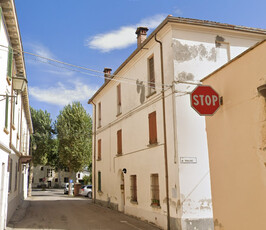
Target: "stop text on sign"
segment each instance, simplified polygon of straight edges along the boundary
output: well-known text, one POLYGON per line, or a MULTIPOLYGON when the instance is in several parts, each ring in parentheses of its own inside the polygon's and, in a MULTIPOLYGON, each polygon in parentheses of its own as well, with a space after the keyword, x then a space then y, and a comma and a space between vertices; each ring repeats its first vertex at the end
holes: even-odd
POLYGON ((201 85, 201 86, 196 87, 192 92, 190 96, 191 96, 191 107, 200 115, 204 116, 208 115, 212 115, 217 111, 220 106, 219 94, 210 86, 201 85))
POLYGON ((199 105, 199 102, 203 107, 204 105, 211 106, 215 106, 215 105, 219 98, 215 95, 209 96, 211 95, 194 95, 193 98, 194 104, 195 106, 199 105))

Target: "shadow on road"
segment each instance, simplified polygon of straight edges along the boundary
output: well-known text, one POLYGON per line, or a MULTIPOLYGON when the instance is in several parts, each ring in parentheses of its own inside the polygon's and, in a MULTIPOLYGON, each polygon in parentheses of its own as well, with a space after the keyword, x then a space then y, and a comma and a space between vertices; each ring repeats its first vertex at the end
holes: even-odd
POLYGON ((32 197, 29 198, 24 202, 24 206, 17 210, 11 219, 8 225, 8 230, 13 229, 51 229, 56 230, 63 229, 80 230, 78 229, 105 230, 157 230, 159 229, 147 223, 121 213, 93 204, 92 200, 84 197, 69 197, 68 195, 64 195, 59 191, 50 191, 35 191, 32 197))

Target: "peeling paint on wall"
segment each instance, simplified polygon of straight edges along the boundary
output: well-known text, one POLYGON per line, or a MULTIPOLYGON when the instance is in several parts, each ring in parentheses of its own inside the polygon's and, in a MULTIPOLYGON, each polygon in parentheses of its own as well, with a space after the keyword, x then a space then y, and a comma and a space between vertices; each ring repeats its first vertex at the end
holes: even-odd
POLYGON ((140 94, 140 103, 143 104, 145 100, 145 87, 143 83, 143 81, 139 81, 138 78, 136 82, 137 86, 137 93, 140 94))
POLYGON ((215 41, 215 43, 216 47, 220 47, 222 44, 220 43, 225 41, 225 39, 221 36, 217 35, 215 41))
POLYGON ((193 59, 199 58, 200 61, 202 61, 206 58, 209 62, 210 61, 216 62, 216 51, 214 47, 213 48, 209 50, 204 44, 195 45, 191 45, 183 44, 179 41, 178 40, 174 40, 172 44, 172 45, 174 52, 174 58, 177 62, 181 63, 187 61, 189 61, 193 59))
POLYGON ((188 73, 184 71, 182 71, 182 72, 178 74, 177 79, 183 81, 193 81, 194 79, 194 75, 192 73, 188 73))
POLYGON ((214 229, 217 230, 224 230, 224 228, 222 224, 217 220, 219 219, 215 219, 214 224, 214 229))

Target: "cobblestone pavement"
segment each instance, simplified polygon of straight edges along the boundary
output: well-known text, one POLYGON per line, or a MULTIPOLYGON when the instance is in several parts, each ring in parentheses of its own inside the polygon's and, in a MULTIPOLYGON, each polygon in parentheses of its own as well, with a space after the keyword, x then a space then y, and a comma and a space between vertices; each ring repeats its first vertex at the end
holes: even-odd
POLYGON ((91 200, 85 197, 71 197, 63 194, 63 190, 48 190, 44 191, 36 190, 32 192, 32 197, 28 198, 18 210, 14 214, 8 224, 7 230, 16 229, 22 230, 25 229, 47 229, 60 230, 64 229, 83 230, 153 230, 158 230, 159 228, 137 219, 107 208, 93 204, 91 200))

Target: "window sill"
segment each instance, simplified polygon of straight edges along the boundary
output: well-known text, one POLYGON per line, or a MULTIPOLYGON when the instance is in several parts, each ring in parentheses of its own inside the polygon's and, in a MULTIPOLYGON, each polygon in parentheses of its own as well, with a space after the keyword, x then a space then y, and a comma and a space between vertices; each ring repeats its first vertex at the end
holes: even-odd
POLYGON ((101 128, 101 126, 100 124, 97 128, 97 129, 101 128))
POLYGON ((103 159, 99 158, 95 161, 101 161, 103 159))
POLYGON ((145 97, 148 98, 154 95, 155 93, 156 95, 156 91, 154 91, 150 93, 145 97))
POLYGON ((122 156, 122 153, 120 154, 117 153, 116 156, 118 157, 122 156))
POLYGON ((14 125, 13 123, 11 126, 13 130, 17 130, 16 129, 14 125))
POLYGON ((136 205, 138 205, 138 202, 133 200, 130 200, 130 203, 136 205))
POLYGON ((8 136, 9 132, 5 127, 3 131, 4 131, 8 136))
POLYGON ((118 117, 123 113, 121 112, 117 114, 116 117, 118 117))
POLYGON ((102 195, 103 193, 104 192, 97 190, 99 191, 97 191, 99 195, 102 195))
POLYGON ((147 147, 154 147, 158 146, 158 142, 150 144, 148 144, 147 147))
POLYGON ((153 203, 150 205, 152 208, 161 209, 161 206, 158 204, 153 203))

